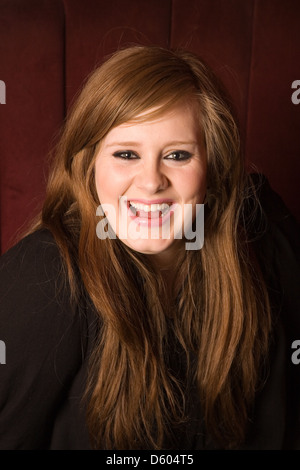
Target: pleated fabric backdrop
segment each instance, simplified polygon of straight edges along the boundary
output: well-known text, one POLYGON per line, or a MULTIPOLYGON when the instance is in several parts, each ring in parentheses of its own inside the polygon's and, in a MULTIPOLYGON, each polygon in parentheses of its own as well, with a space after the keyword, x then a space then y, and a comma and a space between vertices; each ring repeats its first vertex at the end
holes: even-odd
POLYGON ((48 166, 48 155, 55 142, 68 109, 88 74, 106 57, 119 47, 132 44, 159 45, 174 48, 181 47, 195 52, 211 65, 231 94, 240 124, 244 153, 248 165, 264 173, 272 186, 280 195, 294 216, 300 221, 299 192, 300 146, 300 96, 292 86, 300 85, 300 2, 295 0, 54 0, 0 0, 0 79, 5 85, 5 103, 0 99, 0 146, 1 191, 0 196, 1 238, 1 253, 14 243, 16 236, 39 208, 44 195, 48 166))

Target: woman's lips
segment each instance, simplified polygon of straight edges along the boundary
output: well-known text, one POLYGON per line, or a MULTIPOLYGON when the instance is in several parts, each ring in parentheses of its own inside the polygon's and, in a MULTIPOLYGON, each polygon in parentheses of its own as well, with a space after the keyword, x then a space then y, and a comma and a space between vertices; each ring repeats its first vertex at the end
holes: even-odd
POLYGON ((143 226, 153 227, 160 226, 166 222, 174 211, 172 201, 160 199, 161 200, 149 201, 145 202, 144 199, 141 203, 140 200, 128 201, 127 203, 128 215, 132 221, 143 226))
POLYGON ((168 198, 159 198, 151 200, 142 199, 140 198, 134 199, 130 199, 125 196, 123 197, 131 203, 135 203, 150 204, 160 204, 165 203, 172 204, 174 201, 172 199, 168 198))

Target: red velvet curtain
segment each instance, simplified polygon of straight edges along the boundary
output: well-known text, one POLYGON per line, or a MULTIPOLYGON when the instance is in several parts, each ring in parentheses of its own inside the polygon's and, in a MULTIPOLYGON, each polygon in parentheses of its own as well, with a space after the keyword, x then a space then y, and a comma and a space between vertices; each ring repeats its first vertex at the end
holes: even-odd
POLYGON ((14 243, 17 234, 40 206, 44 194, 48 165, 48 156, 69 106, 87 76, 102 59, 120 46, 132 44, 153 44, 171 47, 183 47, 199 54, 218 74, 231 94, 240 124, 246 161, 251 166, 265 173, 274 189, 279 193, 294 216, 300 221, 298 174, 300 163, 300 104, 292 102, 293 82, 300 79, 300 1, 294 0, 110 0, 0 0, 0 80, 5 83, 6 104, 0 104, 0 149, 1 191, 0 195, 1 245, 2 252, 14 243))

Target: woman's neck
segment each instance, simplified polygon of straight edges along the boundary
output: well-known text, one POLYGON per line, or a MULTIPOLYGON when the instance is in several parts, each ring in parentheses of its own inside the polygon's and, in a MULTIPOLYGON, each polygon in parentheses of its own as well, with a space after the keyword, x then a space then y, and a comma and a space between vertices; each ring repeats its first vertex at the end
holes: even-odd
POLYGON ((178 287, 177 282, 178 269, 185 255, 185 250, 177 247, 172 254, 170 251, 153 255, 150 255, 151 263, 156 271, 160 274, 163 280, 165 289, 166 296, 166 300, 172 305, 175 300, 176 294, 178 287))

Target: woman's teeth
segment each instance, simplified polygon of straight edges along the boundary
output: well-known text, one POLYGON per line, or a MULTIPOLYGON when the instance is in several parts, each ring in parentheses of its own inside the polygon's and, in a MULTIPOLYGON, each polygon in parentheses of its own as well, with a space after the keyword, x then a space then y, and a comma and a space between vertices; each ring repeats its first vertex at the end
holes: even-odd
POLYGON ((166 203, 158 204, 157 203, 148 205, 149 204, 136 203, 130 202, 130 208, 136 216, 138 211, 139 212, 139 216, 142 217, 144 216, 151 217, 155 215, 158 216, 158 215, 162 217, 164 215, 169 211, 170 207, 170 205, 166 203))

